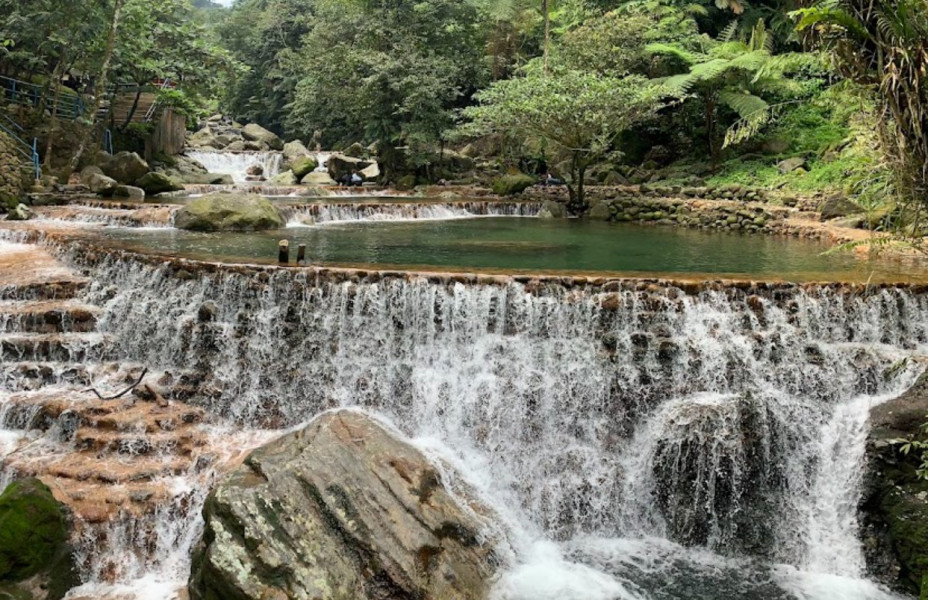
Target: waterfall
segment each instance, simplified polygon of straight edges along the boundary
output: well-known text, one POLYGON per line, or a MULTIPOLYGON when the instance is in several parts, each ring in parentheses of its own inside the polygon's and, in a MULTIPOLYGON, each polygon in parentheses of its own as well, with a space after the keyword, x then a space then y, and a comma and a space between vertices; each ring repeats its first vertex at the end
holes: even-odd
POLYGON ((248 169, 256 165, 262 167, 264 179, 270 179, 279 174, 283 155, 279 152, 217 152, 188 150, 185 155, 201 164, 211 173, 231 175, 235 183, 241 183, 246 181, 248 169))
POLYGON ((480 216, 536 216, 540 210, 540 203, 516 203, 468 201, 466 202, 440 203, 435 202, 423 203, 347 203, 343 204, 321 203, 284 207, 283 212, 289 227, 339 222, 366 221, 430 220, 442 220, 480 216))
POLYGON ((865 292, 833 287, 747 286, 684 291, 671 285, 617 284, 576 286, 559 281, 489 285, 399 277, 352 281, 322 277, 310 271, 209 269, 180 279, 170 264, 148 264, 115 254, 84 265, 97 277, 86 298, 105 307, 99 325, 127 358, 163 368, 176 364, 198 369, 212 393, 202 406, 249 429, 292 427, 331 407, 359 406, 384 418, 461 469, 498 511, 514 541, 513 565, 496 587, 499 599, 574 598, 835 598, 877 599, 894 597, 865 579, 857 535, 856 505, 868 407, 905 390, 921 371, 916 361, 900 362, 921 351, 928 338, 928 297, 889 287, 865 292), (201 319, 204 304, 215 317, 201 319))

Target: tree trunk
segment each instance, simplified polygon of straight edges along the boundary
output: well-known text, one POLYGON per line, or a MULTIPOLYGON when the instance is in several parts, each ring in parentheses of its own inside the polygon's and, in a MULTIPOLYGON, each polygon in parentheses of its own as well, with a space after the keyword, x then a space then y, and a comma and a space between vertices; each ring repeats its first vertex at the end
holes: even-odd
POLYGON ((60 100, 60 85, 61 73, 64 61, 60 60, 53 71, 52 80, 52 85, 54 85, 54 95, 52 103, 50 122, 45 153, 45 159, 44 163, 47 168, 51 166, 54 138, 57 132, 58 126, 58 112, 60 100))
POLYGON ((569 201, 567 207, 569 213, 576 216, 580 216, 587 210, 588 206, 585 200, 585 173, 588 166, 588 161, 575 155, 572 159, 571 164, 571 180, 568 184, 569 201))
POLYGON ((705 115, 707 134, 709 146, 712 170, 715 171, 719 162, 719 149, 716 140, 716 120, 717 104, 715 96, 710 93, 705 96, 705 115))
POLYGON ((124 0, 115 0, 113 15, 102 66, 101 71, 96 83, 94 101, 91 114, 95 124, 88 128, 70 164, 70 172, 75 171, 78 167, 85 151, 90 144, 95 134, 97 114, 102 106, 108 85, 109 73, 115 48, 116 41, 124 0))
POLYGON ((140 101, 140 97, 142 94, 142 86, 139 86, 136 94, 131 108, 127 115, 127 117, 120 129, 124 131, 132 121, 137 110, 140 101))
POLYGON ((550 23, 549 4, 550 0, 542 0, 542 7, 544 23, 544 34, 543 65, 544 73, 547 75, 549 58, 550 32, 550 23))

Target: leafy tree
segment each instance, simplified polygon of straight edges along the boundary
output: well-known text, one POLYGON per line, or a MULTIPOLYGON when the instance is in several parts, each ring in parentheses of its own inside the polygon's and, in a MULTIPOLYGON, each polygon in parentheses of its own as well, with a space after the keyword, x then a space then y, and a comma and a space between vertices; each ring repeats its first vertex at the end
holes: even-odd
POLYGON ((734 22, 720 40, 706 40, 702 51, 693 51, 678 44, 655 43, 646 48, 651 54, 664 60, 668 69, 683 69, 683 73, 660 79, 668 93, 684 100, 696 98, 703 106, 706 136, 713 165, 717 165, 723 145, 744 140, 758 131, 771 118, 771 106, 764 96, 787 96, 801 92, 801 85, 786 76, 790 72, 815 65, 817 61, 813 55, 791 54, 775 56, 771 52, 772 40, 761 21, 755 27, 749 40, 745 42, 730 39, 736 30, 734 22), (736 128, 723 138, 720 134, 720 110, 723 106, 738 116, 736 128))
POLYGON ((189 0, 127 0, 124 11, 123 22, 115 51, 114 81, 136 85, 135 100, 124 122, 116 125, 123 129, 132 121, 144 86, 158 79, 168 80, 182 87, 187 97, 208 98, 219 92, 223 75, 234 70, 235 64, 226 51, 220 48, 206 28, 193 20, 193 10, 189 0))
POLYGON ((795 12, 799 31, 806 33, 813 46, 827 50, 841 76, 875 91, 879 102, 881 144, 895 174, 895 189, 903 205, 910 208, 909 212, 916 225, 922 220, 923 209, 928 208, 928 84, 924 78, 928 68, 928 11, 921 0, 895 0, 891 2, 856 0, 820 0, 809 7, 795 12))
POLYGON ((488 78, 482 57, 486 39, 473 5, 455 0, 428 0, 412 3, 401 0, 320 0, 315 7, 315 17, 300 53, 286 61, 285 70, 301 74, 286 123, 288 131, 309 136, 321 129, 326 145, 343 145, 355 141, 378 142, 382 162, 388 175, 401 165, 394 148, 405 146, 414 164, 428 162, 430 146, 441 143, 443 132, 454 124, 454 111, 467 103, 474 90, 488 78))
POLYGON ((546 75, 537 66, 530 68, 525 76, 495 83, 475 96, 481 104, 464 110, 463 115, 471 121, 463 128, 466 133, 483 134, 504 131, 521 132, 529 140, 541 140, 551 145, 556 155, 565 158, 569 165, 569 211, 580 215, 587 207, 584 190, 586 171, 593 164, 613 154, 616 138, 622 131, 653 116, 659 106, 657 89, 640 76, 618 78, 572 70, 556 70, 546 75))
POLYGON ((257 122, 282 134, 289 110, 288 106, 293 102, 296 86, 308 68, 332 69, 327 60, 328 52, 322 50, 318 56, 306 56, 305 64, 300 54, 303 37, 310 31, 315 13, 316 0, 239 0, 223 18, 217 29, 222 42, 236 61, 244 65, 244 69, 235 73, 228 83, 229 91, 225 98, 227 110, 236 117, 246 121, 257 122))

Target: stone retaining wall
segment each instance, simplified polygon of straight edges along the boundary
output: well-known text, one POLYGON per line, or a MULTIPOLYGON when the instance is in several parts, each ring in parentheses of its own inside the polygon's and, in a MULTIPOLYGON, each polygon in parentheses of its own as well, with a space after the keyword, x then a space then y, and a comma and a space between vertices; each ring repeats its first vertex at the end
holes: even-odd
POLYGON ((25 195, 30 176, 28 168, 22 155, 17 151, 16 142, 5 132, 0 131, 0 211, 15 208, 25 195))

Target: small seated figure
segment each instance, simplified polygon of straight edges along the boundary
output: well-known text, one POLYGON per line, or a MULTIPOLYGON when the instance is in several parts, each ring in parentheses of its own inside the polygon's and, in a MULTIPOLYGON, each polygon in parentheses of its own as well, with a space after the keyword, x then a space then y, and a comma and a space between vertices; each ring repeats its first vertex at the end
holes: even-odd
POLYGON ((565 185, 564 181, 560 179, 555 177, 549 172, 548 172, 543 175, 541 180, 540 185, 547 187, 548 186, 560 186, 565 185))
POLYGON ((349 186, 355 187, 359 187, 362 185, 363 179, 359 173, 355 170, 350 177, 349 186))

